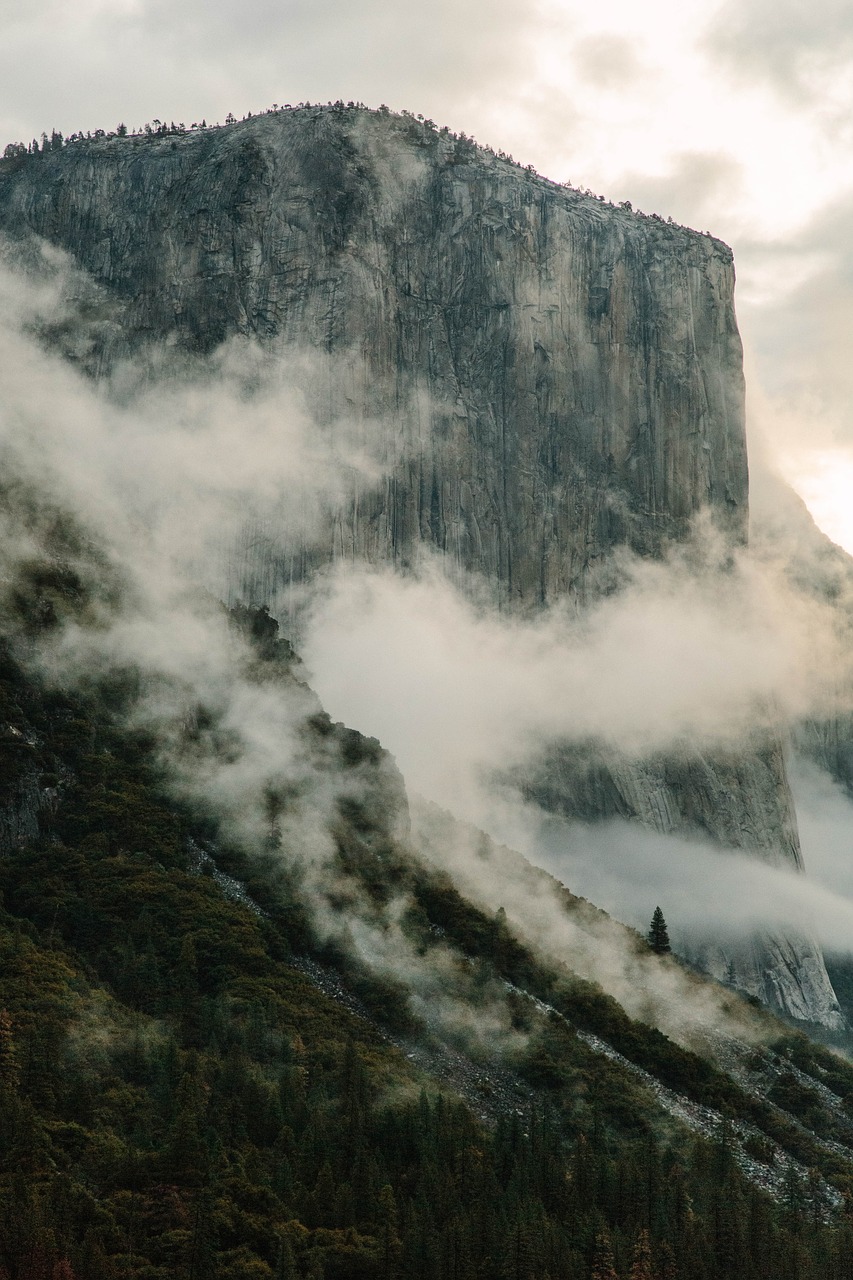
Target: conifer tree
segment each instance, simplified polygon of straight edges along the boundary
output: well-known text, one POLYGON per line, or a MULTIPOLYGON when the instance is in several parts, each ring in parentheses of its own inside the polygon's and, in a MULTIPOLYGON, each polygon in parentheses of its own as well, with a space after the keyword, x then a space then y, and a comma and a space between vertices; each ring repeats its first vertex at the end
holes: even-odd
POLYGON ((655 907, 647 937, 648 942, 652 950, 659 955, 670 953, 671 947, 665 920, 659 905, 655 907))
POLYGON ((678 1268, 674 1252, 671 1245, 665 1241, 659 1246, 658 1257, 658 1280, 677 1280, 678 1276, 678 1268))
POLYGON ((290 1242, 286 1236, 282 1236, 280 1240, 275 1272, 275 1280, 298 1280, 298 1271, 290 1242))
POLYGON ((609 1235, 605 1232, 600 1232, 596 1238, 591 1280, 618 1280, 618 1274, 616 1270, 609 1235))
POLYGON ((0 1083, 5 1085, 12 1089, 17 1087, 20 1074, 20 1066, 13 1028, 12 1018, 6 1009, 0 1009, 0 1083))
POLYGON ((631 1269, 629 1274, 631 1280, 653 1280, 653 1271, 650 1241, 648 1232, 644 1229, 639 1232, 635 1245, 631 1269))
POLYGON ((324 1280, 325 1274, 325 1269, 321 1258, 318 1253, 314 1253, 309 1263, 308 1269, 306 1273, 306 1280, 324 1280))
POLYGON ((379 1214, 381 1261, 383 1280, 390 1280, 398 1274, 398 1266, 401 1250, 401 1242, 398 1232, 398 1212, 393 1190, 389 1184, 384 1184, 379 1193, 379 1214))

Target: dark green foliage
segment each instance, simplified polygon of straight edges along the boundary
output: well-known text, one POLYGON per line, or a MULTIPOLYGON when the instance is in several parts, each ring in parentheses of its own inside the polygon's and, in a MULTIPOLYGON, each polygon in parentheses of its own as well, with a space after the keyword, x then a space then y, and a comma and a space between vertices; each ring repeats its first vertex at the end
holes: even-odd
POLYGON ((825 1131, 823 1110, 819 1096, 789 1072, 781 1075, 770 1089, 767 1096, 774 1103, 790 1113, 812 1130, 823 1135, 825 1131))
MULTIPOLYGON (((341 943, 314 941, 299 884, 279 852, 253 856, 218 843, 217 863, 245 884, 266 915, 225 898, 214 879, 194 871, 190 850, 218 837, 214 823, 170 801, 151 741, 122 727, 122 709, 135 698, 133 673, 120 674, 75 697, 36 688, 5 649, 0 652, 0 709, 6 726, 4 804, 34 795, 39 832, 7 848, 0 868, 0 1280, 256 1280, 451 1280, 627 1280, 718 1280, 849 1280, 849 1227, 828 1222, 814 1185, 794 1181, 779 1208, 745 1183, 724 1143, 672 1141, 652 1095, 627 1071, 590 1050, 573 1028, 592 1030, 684 1093, 742 1115, 748 1101, 726 1077, 650 1028, 634 1022, 602 990, 537 957, 514 937, 502 912, 490 917, 467 902, 447 879, 419 865, 393 842, 387 814, 395 800, 380 746, 315 714, 305 727, 307 749, 360 779, 331 824, 339 864, 380 911, 391 893, 409 896, 403 928, 425 956, 438 940, 457 957, 459 997, 501 999, 525 1042, 509 1062, 529 1091, 528 1101, 494 1107, 489 1125, 418 1073, 384 1033, 429 1042, 402 985, 354 961, 341 943), (323 995, 290 961, 310 951, 334 969, 373 1019, 365 1020, 323 995), (554 1016, 534 1016, 522 989, 553 1005, 554 1016)), ((242 610, 234 620, 254 641, 259 678, 294 679, 294 659, 261 611, 242 610)), ((80 608, 79 596, 56 589, 53 608, 80 608)), ((56 587, 39 579, 36 594, 56 587)))
POLYGON ((672 951, 666 924, 661 908, 656 905, 651 921, 647 937, 649 945, 654 952, 659 955, 668 954, 672 951))

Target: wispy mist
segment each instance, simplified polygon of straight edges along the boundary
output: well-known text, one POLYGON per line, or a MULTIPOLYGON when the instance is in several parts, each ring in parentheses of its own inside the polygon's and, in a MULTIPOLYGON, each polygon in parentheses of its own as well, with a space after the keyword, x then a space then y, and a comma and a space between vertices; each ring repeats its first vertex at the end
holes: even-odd
MULTIPOLYGON (((122 365, 95 382, 43 341, 59 324, 74 324, 75 272, 51 252, 34 282, 5 267, 0 272, 0 386, 6 483, 23 483, 71 514, 99 550, 99 564, 121 587, 99 609, 43 638, 31 659, 49 680, 83 685, 98 673, 134 669, 139 683, 132 721, 154 730, 175 791, 209 806, 227 837, 267 850, 274 835, 283 856, 297 861, 315 903, 317 929, 341 937, 366 963, 405 980, 423 1009, 449 1026, 465 1022, 466 973, 439 947, 424 958, 405 936, 403 902, 379 912, 352 881, 332 871, 337 803, 361 781, 305 750, 302 726, 319 705, 305 685, 250 677, 247 645, 226 624, 215 597, 228 591, 229 556, 248 520, 311 541, 355 486, 374 484, 383 474, 385 444, 396 425, 327 412, 317 413, 312 388, 336 374, 309 354, 264 351, 235 341, 209 356, 192 361, 166 349, 122 365), (269 796, 286 792, 291 801, 271 820, 269 796)), ((643 928, 660 901, 678 937, 697 922, 732 935, 773 923, 800 926, 809 913, 823 919, 826 939, 839 946, 851 914, 838 884, 777 873, 734 854, 615 823, 594 828, 560 825, 496 786, 496 777, 526 766, 547 741, 596 741, 635 757, 682 746, 729 747, 822 707, 829 682, 844 682, 849 668, 830 615, 799 596, 772 566, 734 552, 702 518, 691 541, 658 563, 624 558, 618 567, 623 589, 579 615, 569 605, 519 620, 494 611, 489 590, 465 594, 429 559, 410 577, 338 564, 305 588, 301 640, 312 680, 331 713, 384 741, 414 788, 512 843, 581 893, 643 928)), ((650 968, 637 997, 635 953, 607 929, 579 932, 539 884, 520 878, 512 862, 490 868, 488 890, 467 842, 454 841, 454 874, 492 909, 503 904, 525 933, 609 988, 632 1010, 675 1033, 705 1015, 692 983, 669 968, 650 968)), ((7 578, 38 549, 36 536, 8 520, 1 561, 7 578)), ((484 1037, 512 1036, 500 999, 480 994, 484 1037)), ((724 996, 705 994, 715 1018, 726 1017, 724 996)))
POLYGON ((394 752, 411 784, 445 805, 458 806, 489 770, 524 761, 548 739, 601 742, 638 757, 687 743, 696 748, 731 745, 829 704, 829 681, 847 672, 849 660, 833 629, 831 613, 793 592, 773 569, 740 554, 733 561, 710 527, 699 521, 693 544, 675 549, 665 563, 624 560, 625 589, 578 615, 570 606, 552 608, 530 621, 505 616, 466 597, 442 575, 440 565, 412 580, 387 572, 336 572, 318 595, 302 646, 320 696, 339 713, 379 736, 394 752))

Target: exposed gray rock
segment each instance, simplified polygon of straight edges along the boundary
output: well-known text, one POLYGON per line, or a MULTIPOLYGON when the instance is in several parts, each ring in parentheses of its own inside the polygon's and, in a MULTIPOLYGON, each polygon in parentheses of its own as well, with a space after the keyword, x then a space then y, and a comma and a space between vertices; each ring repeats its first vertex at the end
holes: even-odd
POLYGON ((636 820, 662 834, 698 834, 728 848, 744 850, 773 865, 803 868, 793 799, 787 780, 782 742, 760 738, 740 750, 718 751, 712 756, 689 750, 635 761, 598 748, 594 743, 552 748, 524 791, 546 808, 585 821, 617 817, 636 820))
MULTIPOLYGON (((191 350, 208 350, 234 333, 310 347, 336 356, 325 407, 383 421, 388 453, 401 458, 378 493, 361 495, 330 527, 328 543, 309 554, 409 562, 422 541, 439 548, 458 566, 490 576, 505 599, 531 605, 583 588, 590 569, 617 544, 653 555, 706 504, 743 537, 748 515, 740 341, 732 304, 734 274, 730 250, 717 240, 601 204, 416 122, 387 114, 308 108, 174 139, 115 139, 0 165, 0 227, 15 235, 30 230, 68 249, 121 306, 120 325, 100 333, 100 358, 170 336, 191 350)), ((279 575, 290 575, 302 549, 279 548, 279 575)))
POLYGON ((40 833, 40 820, 45 811, 51 809, 55 795, 39 786, 39 774, 27 772, 17 777, 11 787, 5 791, 0 804, 0 856, 20 847, 30 841, 37 839, 40 833))
MULTIPOLYGON (((734 273, 730 249, 712 239, 559 186, 408 116, 310 107, 182 136, 79 142, 61 151, 0 162, 0 230, 20 238, 33 232, 68 250, 102 288, 84 341, 69 352, 96 372, 152 343, 203 353, 237 334, 285 351, 297 347, 318 353, 310 389, 314 410, 330 423, 343 413, 371 432, 387 477, 370 492, 352 493, 328 519, 317 543, 284 542, 274 530, 250 530, 238 566, 239 590, 257 600, 335 557, 411 566, 424 546, 444 554, 449 572, 484 576, 502 607, 529 610, 570 594, 580 602, 608 586, 608 555, 620 546, 654 557, 706 507, 735 540, 746 539, 748 512, 741 348, 733 307, 734 273)), ((593 757, 574 772, 559 755, 540 785, 553 805, 587 818, 619 811, 667 831, 696 829, 774 861, 800 865, 796 827, 778 744, 763 741, 732 758, 691 758, 635 764, 593 757)), ((813 944, 792 943, 811 977, 793 978, 783 941, 763 947, 762 992, 792 1015, 821 1021, 834 996, 813 944)))

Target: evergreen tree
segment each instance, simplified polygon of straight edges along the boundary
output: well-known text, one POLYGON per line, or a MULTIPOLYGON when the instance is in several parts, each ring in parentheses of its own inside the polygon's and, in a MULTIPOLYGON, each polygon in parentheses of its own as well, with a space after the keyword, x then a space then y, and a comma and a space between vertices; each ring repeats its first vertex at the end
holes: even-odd
POLYGON ((398 1212, 393 1190, 389 1184, 384 1184, 379 1193, 379 1214, 381 1262, 383 1280, 390 1280, 398 1274, 398 1265, 401 1249, 401 1242, 398 1232, 398 1212))
POLYGON ((282 1236, 280 1240, 275 1272, 275 1280, 298 1280, 299 1275, 291 1245, 287 1237, 282 1236))
POLYGON ((640 1231, 635 1244, 630 1275, 630 1280, 654 1280, 653 1273, 651 1247, 648 1233, 645 1229, 640 1231))
POLYGON ((605 1232, 600 1232, 596 1238, 592 1272, 592 1280, 618 1280, 618 1274, 616 1270, 609 1235, 605 1232))
POLYGON ((656 905, 647 936, 648 942, 652 950, 659 955, 670 953, 671 947, 665 920, 660 907, 656 905))
POLYGON ((0 1084, 4 1085, 11 1089, 16 1088, 19 1080, 20 1072, 20 1066, 11 1017, 7 1010, 0 1008, 0 1084))

